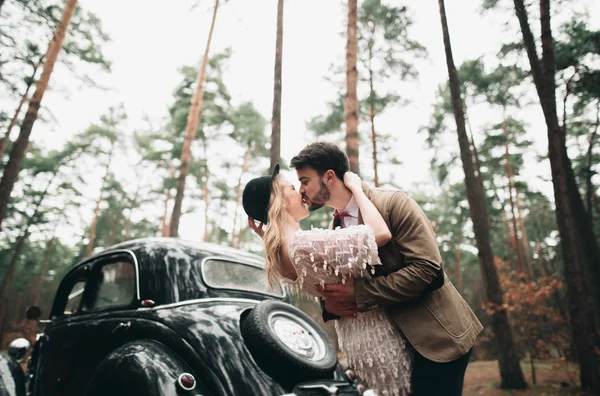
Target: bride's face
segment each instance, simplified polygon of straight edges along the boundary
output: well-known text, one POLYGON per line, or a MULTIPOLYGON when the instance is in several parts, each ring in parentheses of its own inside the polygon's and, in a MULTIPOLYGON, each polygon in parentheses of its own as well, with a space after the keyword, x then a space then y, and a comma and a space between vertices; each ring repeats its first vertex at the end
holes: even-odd
POLYGON ((302 196, 295 188, 291 183, 290 184, 286 179, 282 180, 284 201, 285 201, 286 209, 290 215, 294 218, 295 221, 299 221, 305 218, 309 215, 309 212, 302 200, 302 196))

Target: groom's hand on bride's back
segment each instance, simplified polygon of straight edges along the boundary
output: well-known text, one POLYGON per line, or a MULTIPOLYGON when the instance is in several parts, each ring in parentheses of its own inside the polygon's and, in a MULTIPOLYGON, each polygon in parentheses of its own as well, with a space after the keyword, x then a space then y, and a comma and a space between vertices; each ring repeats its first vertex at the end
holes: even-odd
POLYGON ((248 217, 248 224, 251 229, 262 238, 264 237, 263 223, 261 221, 257 226, 256 221, 256 220, 252 219, 254 218, 248 217))

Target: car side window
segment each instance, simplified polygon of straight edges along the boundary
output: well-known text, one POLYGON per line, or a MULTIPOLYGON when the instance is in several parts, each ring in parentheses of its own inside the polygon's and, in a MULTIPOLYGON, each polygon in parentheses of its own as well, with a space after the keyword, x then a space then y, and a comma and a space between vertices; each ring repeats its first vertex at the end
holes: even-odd
POLYGON ((215 288, 240 290, 272 295, 278 297, 284 297, 284 292, 278 283, 273 290, 269 290, 265 272, 263 268, 247 264, 221 260, 208 259, 204 261, 202 270, 205 282, 209 286, 215 288))
POLYGON ((84 310, 89 311, 111 307, 129 306, 135 298, 135 267, 131 262, 125 261, 119 261, 110 263, 103 264, 98 271, 97 281, 90 293, 89 300, 86 296, 87 303, 84 310))
POLYGON ((85 288, 86 282, 84 278, 80 280, 76 281, 69 294, 67 298, 66 307, 65 305, 64 314, 66 315, 70 315, 77 312, 80 308, 82 296, 85 288))

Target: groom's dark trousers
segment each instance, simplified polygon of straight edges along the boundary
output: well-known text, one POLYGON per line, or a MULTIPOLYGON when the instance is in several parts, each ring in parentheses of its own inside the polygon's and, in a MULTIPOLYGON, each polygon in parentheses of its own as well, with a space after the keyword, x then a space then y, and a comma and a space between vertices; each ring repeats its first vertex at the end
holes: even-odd
POLYGON ((414 351, 414 357, 412 381, 412 396, 432 396, 436 395, 451 396, 461 396, 462 392, 465 372, 472 352, 472 348, 468 353, 453 361, 445 363, 440 363, 434 362, 424 357, 416 351, 414 351))

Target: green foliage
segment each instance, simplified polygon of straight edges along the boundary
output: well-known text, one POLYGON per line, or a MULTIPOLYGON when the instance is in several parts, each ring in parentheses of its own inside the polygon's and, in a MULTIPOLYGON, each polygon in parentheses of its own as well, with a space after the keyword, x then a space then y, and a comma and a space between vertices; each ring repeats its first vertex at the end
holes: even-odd
MULTIPOLYGON (((367 0, 361 3, 358 12, 358 33, 359 87, 358 92, 367 92, 366 96, 359 98, 359 118, 361 122, 370 123, 378 116, 394 106, 402 102, 402 98, 397 92, 397 87, 390 84, 390 80, 395 79, 402 82, 413 80, 418 74, 414 64, 415 60, 426 57, 426 50, 421 44, 410 38, 409 32, 413 22, 409 15, 407 7, 388 5, 379 0, 367 0), (373 110, 373 120, 370 119, 373 110)), ((335 87, 336 91, 334 99, 327 102, 327 113, 312 118, 306 126, 316 137, 340 143, 344 142, 344 106, 345 88, 342 82, 345 69, 332 67, 333 76, 330 80, 335 87)), ((390 136, 376 126, 375 130, 377 147, 378 164, 400 164, 395 152, 395 143, 390 136)), ((367 136, 358 136, 363 141, 371 141, 371 127, 367 136)), ((371 158, 370 154, 364 158, 371 158)))
MULTIPOLYGON (((2 29, 0 29, 0 86, 11 100, 4 101, 0 113, 4 112, 11 118, 17 105, 25 91, 26 86, 35 82, 34 68, 41 63, 62 14, 63 2, 54 0, 16 0, 6 2, 2 8, 2 29)), ((106 60, 102 52, 102 45, 110 39, 103 29, 97 16, 78 7, 73 15, 63 48, 63 55, 58 58, 58 62, 70 68, 72 76, 80 79, 90 86, 95 86, 95 80, 80 74, 81 64, 92 64, 104 71, 110 71, 110 62, 106 60)), ((36 71, 39 76, 41 67, 36 71)), ((0 123, 3 128, 6 124, 0 123)))

